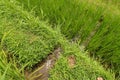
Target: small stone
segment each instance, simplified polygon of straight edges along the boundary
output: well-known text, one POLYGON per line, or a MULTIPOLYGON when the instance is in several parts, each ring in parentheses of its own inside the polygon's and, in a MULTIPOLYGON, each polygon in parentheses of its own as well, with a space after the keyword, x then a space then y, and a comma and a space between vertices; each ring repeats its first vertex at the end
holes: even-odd
POLYGON ((98 77, 97 80, 103 80, 103 78, 102 77, 98 77))

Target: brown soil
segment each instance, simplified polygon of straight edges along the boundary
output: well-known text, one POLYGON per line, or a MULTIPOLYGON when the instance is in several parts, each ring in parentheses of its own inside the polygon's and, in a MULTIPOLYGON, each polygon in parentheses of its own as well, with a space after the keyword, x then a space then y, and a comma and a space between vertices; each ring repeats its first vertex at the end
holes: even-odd
POLYGON ((68 57, 68 63, 70 68, 74 68, 74 67, 76 63, 75 57, 76 56, 72 55, 68 57))

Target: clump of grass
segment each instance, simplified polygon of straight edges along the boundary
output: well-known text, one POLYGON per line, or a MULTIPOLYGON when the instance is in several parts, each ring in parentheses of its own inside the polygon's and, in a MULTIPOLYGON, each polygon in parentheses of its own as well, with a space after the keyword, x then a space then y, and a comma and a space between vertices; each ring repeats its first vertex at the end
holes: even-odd
POLYGON ((7 55, 5 52, 6 51, 1 50, 0 53, 0 80, 24 80, 24 75, 23 70, 26 66, 25 65, 20 68, 18 68, 16 63, 15 60, 11 59, 8 63, 7 58, 6 54, 7 55))
POLYGON ((47 26, 42 22, 41 22, 36 18, 34 18, 31 14, 31 16, 25 11, 20 10, 19 7, 14 6, 16 5, 10 4, 7 0, 3 7, 1 7, 1 11, 4 11, 3 15, 1 12, 2 17, 3 16, 6 16, 2 18, 1 17, 1 22, 3 22, 3 24, 1 26, 2 30, 1 30, 0 34, 3 35, 4 39, 2 39, 2 48, 8 52, 10 56, 11 55, 15 54, 14 55, 17 57, 19 65, 20 64, 27 64, 25 63, 30 62, 28 66, 30 67, 40 61, 48 55, 54 48, 56 44, 57 46, 57 38, 55 38, 55 34, 53 30, 52 32, 51 29, 47 28, 47 26), (5 23, 6 21, 7 19, 7 24, 5 23), (7 8, 4 7, 8 6, 7 7, 7 8), (15 13, 15 14, 12 13, 16 12, 15 13), (5 37, 4 35, 5 33, 5 37), (15 24, 17 25, 14 25, 15 24), (10 31, 7 31, 8 30, 10 31))
POLYGON ((97 63, 96 62, 96 61, 90 59, 85 53, 81 52, 80 51, 78 47, 80 45, 76 44, 70 44, 68 41, 64 40, 61 39, 60 42, 62 42, 63 54, 57 62, 54 67, 50 72, 50 80, 64 80, 62 79, 71 80, 96 80, 99 76, 103 76, 101 77, 105 80, 114 80, 114 75, 113 73, 111 77, 110 75, 111 75, 108 71, 107 73, 103 67, 102 67, 97 63), (74 56, 75 59, 74 60, 75 62, 74 67, 69 66, 69 64, 68 57, 72 55, 73 56, 74 56))

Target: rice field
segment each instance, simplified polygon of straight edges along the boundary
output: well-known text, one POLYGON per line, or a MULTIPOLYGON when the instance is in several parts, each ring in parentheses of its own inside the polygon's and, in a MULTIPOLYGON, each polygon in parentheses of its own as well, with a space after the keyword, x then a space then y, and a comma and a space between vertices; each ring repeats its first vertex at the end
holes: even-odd
POLYGON ((120 44, 119 36, 120 28, 119 30, 120 22, 120 12, 119 5, 114 0, 109 4, 105 3, 108 1, 92 0, 49 0, 51 1, 45 0, 0 0, 0 80, 58 80, 100 80, 97 78, 101 77, 104 80, 119 80, 120 76, 120 70, 119 65, 120 67, 119 42, 120 44), (61 49, 61 51, 57 51, 57 47, 61 49), (49 67, 50 65, 50 69, 48 69, 49 67), (47 65, 47 70, 46 68, 47 65))

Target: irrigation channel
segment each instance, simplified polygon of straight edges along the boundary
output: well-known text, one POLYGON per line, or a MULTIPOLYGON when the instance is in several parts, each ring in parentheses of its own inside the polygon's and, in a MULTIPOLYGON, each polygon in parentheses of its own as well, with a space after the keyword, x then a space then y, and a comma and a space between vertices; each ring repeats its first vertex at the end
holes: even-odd
POLYGON ((49 73, 50 69, 54 67, 54 65, 57 60, 57 58, 58 60, 62 52, 60 51, 62 51, 60 47, 59 47, 57 48, 51 53, 46 57, 48 58, 46 58, 42 61, 36 64, 33 69, 32 71, 27 71, 26 69, 25 73, 25 77, 26 79, 24 80, 48 80, 49 76, 50 77, 49 73))

